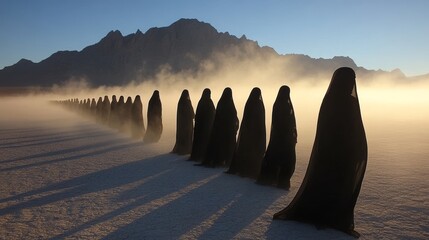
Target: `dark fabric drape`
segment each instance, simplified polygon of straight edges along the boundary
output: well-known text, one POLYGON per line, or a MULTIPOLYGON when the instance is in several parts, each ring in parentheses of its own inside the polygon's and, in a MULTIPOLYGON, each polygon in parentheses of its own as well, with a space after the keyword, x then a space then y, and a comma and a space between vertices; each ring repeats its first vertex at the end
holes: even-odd
POLYGON ((206 166, 213 167, 229 165, 232 159, 236 144, 236 136, 239 124, 239 121, 237 117, 237 112, 233 100, 232 91, 229 87, 224 89, 222 95, 217 104, 213 125, 206 153, 201 165, 206 166))
POLYGON ((155 89, 152 96, 149 101, 148 105, 147 116, 148 121, 147 125, 147 129, 146 133, 144 137, 144 143, 149 143, 158 142, 161 136, 163 130, 162 115, 162 106, 160 98, 159 91, 155 89))
POLYGON ((134 102, 132 103, 131 114, 131 133, 133 138, 141 138, 143 137, 145 132, 145 128, 143 118, 143 114, 142 112, 143 108, 140 96, 138 94, 135 98, 134 102))
POLYGON ((244 177, 248 177, 256 179, 260 173, 260 169, 266 146, 265 110, 260 89, 258 88, 253 88, 247 101, 244 110, 243 117, 240 128, 235 153, 227 173, 234 174, 238 174, 244 177))
POLYGON ((288 190, 290 186, 290 179, 295 170, 296 158, 295 147, 297 140, 297 133, 295 116, 293 106, 290 97, 290 90, 288 86, 282 86, 279 90, 278 94, 273 106, 271 130, 269 143, 264 157, 262 162, 261 171, 258 178, 258 183, 266 185, 274 185, 288 190))
POLYGON ((354 236, 359 236, 354 230, 354 208, 359 194, 367 163, 367 144, 356 90, 355 73, 351 68, 338 68, 333 75, 330 85, 324 98, 320 109, 315 140, 305 177, 300 188, 291 203, 283 210, 274 215, 274 219, 282 219, 308 222, 341 230, 354 236))
POLYGON ((195 161, 200 161, 203 159, 206 152, 209 139, 212 128, 215 115, 215 108, 213 102, 211 98, 211 93, 210 89, 205 88, 203 92, 200 101, 199 101, 196 109, 195 120, 194 134, 192 147, 192 151, 190 156, 190 160, 195 161))
POLYGON ((176 134, 176 142, 172 152, 180 155, 189 154, 191 153, 192 146, 193 130, 193 123, 195 115, 189 95, 189 91, 185 89, 182 93, 178 103, 177 111, 176 134))

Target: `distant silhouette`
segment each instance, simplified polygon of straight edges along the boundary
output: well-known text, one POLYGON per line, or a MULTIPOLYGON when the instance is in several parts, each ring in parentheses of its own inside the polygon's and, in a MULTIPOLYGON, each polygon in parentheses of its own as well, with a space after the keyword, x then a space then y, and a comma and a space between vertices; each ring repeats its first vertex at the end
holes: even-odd
POLYGON ((102 113, 101 120, 103 124, 107 124, 109 119, 111 105, 109 100, 108 96, 105 96, 102 105, 102 113))
POLYGON ((90 110, 92 117, 96 117, 96 113, 97 105, 95 99, 96 98, 92 98, 90 108, 90 110))
POLYGON ((117 122, 118 120, 117 126, 118 130, 120 130, 122 129, 125 122, 124 111, 125 113, 125 104, 124 97, 122 96, 120 96, 117 105, 117 114, 116 112, 117 118, 117 122))
POLYGON ((147 125, 147 129, 143 142, 145 143, 149 143, 158 142, 161 136, 163 130, 162 115, 162 106, 158 90, 155 90, 152 96, 149 101, 148 105, 147 116, 148 121, 147 125))
POLYGON ((85 107, 85 111, 87 115, 90 114, 91 108, 91 102, 90 98, 87 98, 86 106, 85 107))
POLYGON ((239 124, 239 121, 237 117, 237 112, 233 100, 232 92, 231 88, 228 87, 224 89, 221 98, 220 98, 216 107, 215 117, 206 153, 201 165, 212 167, 229 165, 233 156, 234 151, 236 144, 236 136, 239 124))
POLYGON ((143 108, 140 96, 138 95, 137 95, 132 105, 131 114, 131 133, 133 138, 142 138, 144 135, 145 129, 144 125, 142 112, 143 108))
POLYGON ((73 109, 74 111, 78 111, 79 107, 79 101, 77 98, 73 101, 74 105, 73 103, 73 109))
POLYGON ((197 106, 195 117, 195 124, 193 142, 192 147, 192 151, 190 156, 190 160, 195 161, 200 161, 203 159, 206 152, 209 139, 215 115, 215 108, 212 100, 211 99, 211 93, 210 89, 206 88, 203 92, 200 100, 197 106))
POLYGON ((312 223, 321 226, 330 227, 340 230, 357 237, 358 233, 354 231, 354 208, 359 194, 367 163, 367 144, 356 90, 355 73, 351 68, 344 67, 336 70, 333 75, 330 85, 324 98, 320 109, 315 140, 305 177, 296 195, 290 204, 283 210, 274 215, 274 219, 293 220, 312 223))
POLYGON ((127 133, 131 134, 131 126, 132 108, 132 98, 129 96, 124 104, 122 109, 121 116, 123 120, 123 125, 121 126, 121 130, 127 133))
POLYGON ((261 94, 261 90, 255 86, 252 90, 244 108, 243 118, 241 124, 235 152, 231 163, 227 173, 234 174, 238 174, 245 177, 257 178, 260 172, 260 169, 266 146, 265 110, 261 94))
POLYGON ((171 153, 176 153, 182 155, 191 153, 193 132, 193 126, 194 112, 190 98, 188 90, 184 89, 182 93, 178 103, 177 112, 176 136, 176 142, 174 147, 171 153))
POLYGON ((102 112, 103 106, 102 106, 103 104, 102 97, 99 97, 97 102, 96 109, 96 122, 98 123, 102 123, 102 116, 103 116, 102 112))
POLYGON ((295 147, 297 140, 297 133, 295 116, 293 106, 290 97, 290 90, 288 86, 282 86, 279 90, 278 94, 273 106, 270 139, 264 158, 262 162, 261 171, 258 178, 258 183, 266 185, 276 185, 281 188, 288 189, 290 188, 290 179, 295 169, 296 160, 295 147))
POLYGON ((108 123, 109 127, 110 127, 118 129, 119 127, 119 117, 118 102, 116 96, 117 95, 112 95, 112 99, 110 111, 109 124, 108 123))

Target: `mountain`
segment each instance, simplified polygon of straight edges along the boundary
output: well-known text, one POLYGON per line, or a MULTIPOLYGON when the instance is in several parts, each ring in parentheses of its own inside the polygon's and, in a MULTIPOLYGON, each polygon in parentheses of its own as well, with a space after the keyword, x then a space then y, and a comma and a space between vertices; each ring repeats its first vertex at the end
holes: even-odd
POLYGON ((167 27, 153 28, 144 33, 139 30, 132 34, 124 36, 118 31, 111 31, 97 43, 87 47, 80 51, 59 51, 38 63, 23 59, 13 65, 0 70, 0 87, 25 87, 32 86, 47 87, 65 82, 71 79, 85 78, 92 86, 109 85, 122 85, 133 81, 144 81, 152 78, 163 69, 167 69, 172 73, 184 72, 195 73, 201 70, 202 64, 211 61, 215 69, 223 64, 225 59, 218 55, 232 57, 236 63, 248 59, 278 59, 288 65, 287 71, 293 70, 292 74, 298 76, 314 75, 321 71, 327 71, 331 72, 341 66, 350 66, 365 75, 378 74, 378 71, 371 71, 358 67, 350 57, 335 57, 331 59, 314 59, 306 55, 296 54, 279 55, 272 48, 259 46, 257 42, 248 39, 244 36, 238 38, 228 33, 221 33, 209 24, 193 19, 181 19, 167 27))

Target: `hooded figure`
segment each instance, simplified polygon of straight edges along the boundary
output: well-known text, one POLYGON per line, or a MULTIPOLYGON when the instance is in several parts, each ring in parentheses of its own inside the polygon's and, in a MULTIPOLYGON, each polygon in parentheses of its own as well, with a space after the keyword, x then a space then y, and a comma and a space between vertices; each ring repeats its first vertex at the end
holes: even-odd
POLYGON ((102 122, 103 124, 107 124, 109 120, 110 111, 111 105, 108 96, 105 96, 103 101, 102 104, 102 114, 101 119, 102 117, 102 122))
POLYGON ((109 124, 108 122, 109 127, 114 128, 118 128, 119 122, 118 108, 118 104, 117 100, 116 95, 113 95, 112 98, 111 106, 110 111, 109 124))
POLYGON ((98 123, 102 123, 102 111, 103 107, 102 106, 103 104, 102 97, 99 97, 97 101, 96 108, 96 122, 98 123))
POLYGON ((143 142, 145 143, 149 143, 158 142, 161 136, 163 130, 162 117, 162 105, 160 100, 159 91, 155 89, 152 96, 149 101, 148 105, 147 116, 148 121, 147 125, 147 129, 143 142))
POLYGON ((184 89, 182 93, 178 103, 177 112, 176 136, 176 142, 172 152, 181 155, 183 155, 191 153, 193 132, 193 126, 194 112, 190 98, 188 90, 184 89))
POLYGON ((256 179, 260 173, 260 169, 266 146, 265 110, 261 94, 261 91, 258 87, 253 88, 247 101, 244 110, 243 117, 240 128, 236 149, 234 156, 227 173, 234 174, 238 174, 244 177, 248 177, 256 179))
POLYGON ((125 120, 124 119, 124 110, 125 104, 124 97, 122 96, 120 96, 117 105, 117 110, 115 111, 117 116, 114 118, 117 118, 117 126, 116 126, 118 130, 120 130, 124 124, 125 120))
POLYGON ((90 106, 90 113, 92 117, 96 117, 96 113, 97 105, 95 99, 96 98, 92 98, 90 106))
POLYGON ((89 115, 91 110, 91 102, 90 98, 88 98, 86 103, 85 110, 86 114, 89 115))
POLYGON ((283 210, 274 215, 274 219, 292 220, 312 223, 321 226, 334 228, 354 236, 359 237, 358 233, 354 231, 354 208, 359 194, 367 163, 367 144, 356 90, 355 73, 351 68, 341 67, 334 72, 330 85, 324 98, 320 110, 318 120, 315 140, 306 173, 300 188, 291 203, 283 210))
POLYGON ((232 92, 231 88, 227 87, 224 90, 221 97, 218 102, 216 109, 213 125, 206 153, 201 165, 211 167, 222 166, 229 165, 232 159, 235 147, 236 147, 236 136, 239 124, 239 121, 237 117, 237 112, 233 100, 232 92))
POLYGON ((131 114, 131 133, 133 138, 142 138, 144 135, 145 129, 143 119, 142 111, 143 109, 141 99, 139 95, 137 95, 132 105, 131 114))
POLYGON ((211 99, 211 93, 210 89, 206 88, 203 92, 200 100, 197 106, 195 117, 195 124, 193 142, 191 155, 189 160, 196 161, 201 161, 203 158, 206 152, 209 139, 214 119, 215 115, 215 108, 212 100, 211 99))
POLYGON ((132 99, 129 95, 129 97, 127 97, 127 100, 123 106, 121 114, 123 124, 121 127, 121 128, 123 131, 131 134, 131 124, 132 106, 132 99))
POLYGON ((296 124, 293 106, 290 97, 290 90, 288 86, 282 86, 279 90, 278 94, 273 106, 271 130, 270 139, 264 158, 262 162, 261 171, 258 178, 258 183, 266 185, 277 185, 279 188, 290 189, 290 179, 295 169, 296 160, 295 147, 297 140, 297 133, 296 124))
POLYGON ((79 108, 79 102, 78 98, 75 98, 73 101, 73 108, 71 108, 75 111, 77 111, 79 108))

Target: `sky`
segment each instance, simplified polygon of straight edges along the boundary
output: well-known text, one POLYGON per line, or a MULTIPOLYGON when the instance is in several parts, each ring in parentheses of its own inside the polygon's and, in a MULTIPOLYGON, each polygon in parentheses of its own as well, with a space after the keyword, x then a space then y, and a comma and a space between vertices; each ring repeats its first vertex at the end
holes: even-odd
POLYGON ((370 69, 390 71, 399 68, 408 76, 420 75, 429 73, 429 1, 425 0, 300 0, 281 1, 269 0, 265 1, 247 0, 219 0, 215 1, 197 0, 168 1, 162 0, 123 1, 105 0, 37 0, 0 0, 0 69, 12 65, 23 58, 38 62, 61 50, 81 50, 85 47, 96 43, 111 30, 119 30, 124 35, 134 33, 138 29, 145 33, 150 27, 166 27, 181 18, 193 18, 209 23, 220 32, 227 32, 238 37, 245 35, 249 39, 255 40, 262 46, 270 46, 281 54, 295 53, 308 55, 314 58, 331 58, 335 56, 349 56, 360 66, 370 69))

